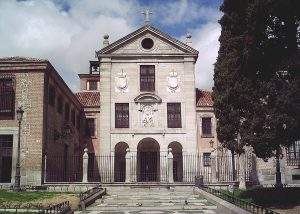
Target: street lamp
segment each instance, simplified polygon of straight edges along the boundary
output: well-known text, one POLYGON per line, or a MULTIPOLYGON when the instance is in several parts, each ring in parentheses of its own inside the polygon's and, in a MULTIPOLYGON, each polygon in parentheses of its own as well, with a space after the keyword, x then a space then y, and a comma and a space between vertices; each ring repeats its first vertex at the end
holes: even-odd
POLYGON ((22 106, 21 106, 17 109, 16 114, 17 112, 18 128, 18 139, 17 156, 16 169, 15 178, 15 182, 14 191, 18 191, 17 192, 21 191, 20 182, 20 150, 20 146, 21 128, 21 124, 23 117, 24 109, 23 111, 22 106))
POLYGON ((209 142, 211 148, 213 148, 214 142, 215 141, 211 140, 209 142))

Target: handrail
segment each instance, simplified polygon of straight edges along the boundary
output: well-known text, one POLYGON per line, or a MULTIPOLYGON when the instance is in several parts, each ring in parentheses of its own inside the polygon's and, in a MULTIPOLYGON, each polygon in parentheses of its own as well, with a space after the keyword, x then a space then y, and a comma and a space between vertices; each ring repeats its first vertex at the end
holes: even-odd
POLYGON ((50 213, 63 214, 67 214, 70 210, 71 212, 71 209, 69 201, 67 201, 57 204, 51 205, 47 208, 45 209, 41 212, 39 213, 50 213))
POLYGON ((207 186, 202 186, 201 189, 218 197, 241 208, 252 213, 257 214, 280 214, 270 209, 266 208, 263 207, 247 201, 240 199, 229 194, 216 189, 211 188, 207 186))

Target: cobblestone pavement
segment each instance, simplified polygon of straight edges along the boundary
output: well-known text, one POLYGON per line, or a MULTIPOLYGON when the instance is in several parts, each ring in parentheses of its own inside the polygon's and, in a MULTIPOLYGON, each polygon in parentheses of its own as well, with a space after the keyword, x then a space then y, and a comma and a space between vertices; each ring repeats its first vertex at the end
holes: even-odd
MULTIPOLYGON (((88 207, 85 213, 94 214, 99 214, 103 213, 110 214, 190 214, 203 213, 212 214, 217 213, 217 206, 210 203, 200 195, 194 194, 192 188, 187 188, 179 190, 157 189, 144 189, 140 188, 134 189, 117 189, 107 190, 108 194, 101 199, 97 200, 94 204, 88 207)), ((84 213, 82 212, 75 212, 75 214, 84 213)))

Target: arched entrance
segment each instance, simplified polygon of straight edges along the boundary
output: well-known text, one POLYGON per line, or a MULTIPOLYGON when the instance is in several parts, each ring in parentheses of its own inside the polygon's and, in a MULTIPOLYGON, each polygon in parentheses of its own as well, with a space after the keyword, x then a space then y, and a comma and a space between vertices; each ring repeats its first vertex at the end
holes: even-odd
POLYGON ((126 170, 126 161, 125 157, 126 153, 126 149, 130 147, 124 142, 118 142, 115 147, 114 166, 114 181, 117 182, 125 182, 126 170))
POLYGON ((160 178, 159 179, 160 173, 160 149, 159 145, 157 141, 151 138, 145 138, 139 142, 137 149, 137 178, 138 182, 158 182, 160 178))
POLYGON ((173 174, 174 182, 182 182, 183 174, 183 165, 182 150, 182 146, 180 143, 176 142, 171 142, 167 147, 172 149, 173 159, 173 174))

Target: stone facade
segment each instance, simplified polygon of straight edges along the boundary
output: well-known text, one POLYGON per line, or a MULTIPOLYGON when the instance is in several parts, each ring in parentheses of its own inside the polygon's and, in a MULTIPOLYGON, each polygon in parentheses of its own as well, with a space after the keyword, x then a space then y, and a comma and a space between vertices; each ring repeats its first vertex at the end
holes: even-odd
POLYGON ((127 36, 126 39, 121 39, 114 43, 104 48, 97 53, 99 58, 100 66, 100 98, 101 108, 100 117, 101 119, 100 130, 101 154, 108 154, 113 152, 117 143, 124 142, 128 143, 130 151, 137 151, 137 146, 142 139, 147 138, 154 138, 159 144, 160 150, 166 152, 169 144, 174 141, 179 142, 182 146, 184 152, 195 152, 197 147, 195 99, 195 63, 197 59, 197 51, 189 47, 189 49, 181 43, 179 45, 156 29, 150 26, 144 26, 132 34, 127 36), (155 65, 155 90, 148 96, 152 96, 149 101, 142 101, 147 98, 145 94, 140 91, 140 65, 155 65), (182 119, 182 128, 167 128, 167 103, 176 102, 181 103, 182 119), (129 128, 115 128, 115 103, 129 103, 129 113, 130 117, 129 128), (168 79, 174 71, 177 73, 178 89, 173 91, 170 90, 168 79), (146 38, 151 38, 154 42, 153 47, 149 50, 144 49, 141 45, 141 41, 146 38), (152 122, 147 125, 143 124, 144 109, 146 105, 152 122), (126 88, 120 90, 118 85, 121 78, 125 79, 126 88), (160 101, 155 101, 156 98, 162 100, 160 101))

